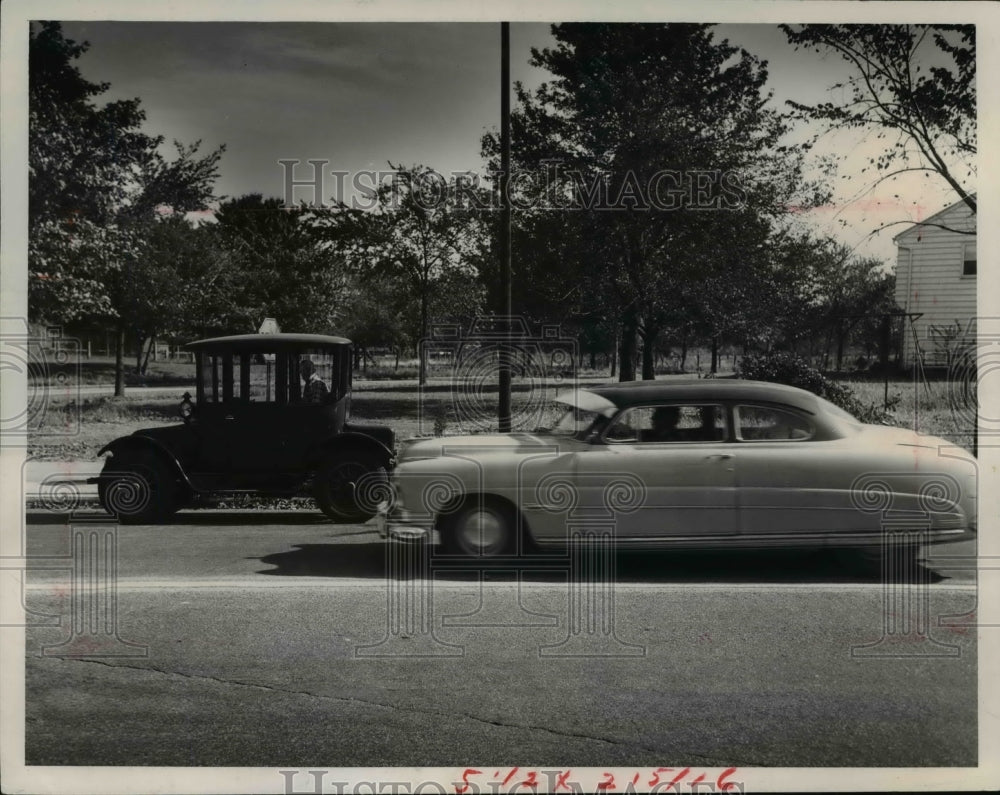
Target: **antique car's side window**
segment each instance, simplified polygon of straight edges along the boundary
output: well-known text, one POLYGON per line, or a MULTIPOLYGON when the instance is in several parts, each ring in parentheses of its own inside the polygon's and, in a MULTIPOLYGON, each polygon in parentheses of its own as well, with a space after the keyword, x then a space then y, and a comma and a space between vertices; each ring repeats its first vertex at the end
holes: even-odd
POLYGON ((241 361, 242 357, 238 354, 230 354, 223 357, 224 386, 223 397, 225 402, 239 402, 243 394, 241 377, 242 371, 241 361))
POLYGON ((310 349, 302 351, 297 361, 296 383, 292 391, 292 400, 307 404, 318 404, 327 403, 340 397, 340 384, 334 381, 334 375, 337 371, 335 352, 328 350, 310 349))
POLYGON ((274 353, 255 353, 244 356, 244 367, 246 371, 249 401, 257 403, 272 403, 276 401, 276 357, 274 353))
POLYGON ((815 429, 812 423, 806 418, 792 411, 769 406, 737 405, 734 410, 737 438, 742 441, 804 441, 813 437, 815 429))
POLYGON ((222 363, 222 356, 203 352, 200 356, 199 400, 210 404, 222 401, 222 384, 223 380, 222 363))
POLYGON ((721 405, 711 404, 670 404, 670 405, 634 407, 622 413, 604 435, 605 441, 612 443, 711 442, 723 441, 726 437, 725 411, 721 405))
POLYGON ((323 351, 321 352, 312 352, 308 355, 315 367, 315 371, 326 387, 328 391, 334 394, 339 391, 339 384, 335 383, 334 378, 336 372, 334 352, 328 351, 323 351))

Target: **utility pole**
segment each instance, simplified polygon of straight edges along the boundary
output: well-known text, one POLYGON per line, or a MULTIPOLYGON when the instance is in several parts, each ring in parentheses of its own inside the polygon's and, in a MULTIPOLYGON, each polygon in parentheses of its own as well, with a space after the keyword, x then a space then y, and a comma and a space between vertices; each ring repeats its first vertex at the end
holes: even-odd
POLYGON ((505 434, 511 432, 511 318, 512 312, 511 289, 511 210, 509 192, 511 161, 510 109, 510 22, 501 22, 501 155, 500 196, 501 218, 498 249, 500 258, 500 314, 504 337, 499 359, 499 398, 498 413, 499 431, 505 434))

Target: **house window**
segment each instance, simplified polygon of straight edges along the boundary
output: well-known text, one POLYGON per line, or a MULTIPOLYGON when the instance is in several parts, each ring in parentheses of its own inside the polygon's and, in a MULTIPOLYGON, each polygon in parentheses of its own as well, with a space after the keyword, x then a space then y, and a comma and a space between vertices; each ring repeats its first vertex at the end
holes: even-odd
POLYGON ((963 270, 963 276, 969 276, 976 275, 977 271, 977 252, 975 243, 966 243, 964 247, 963 270))

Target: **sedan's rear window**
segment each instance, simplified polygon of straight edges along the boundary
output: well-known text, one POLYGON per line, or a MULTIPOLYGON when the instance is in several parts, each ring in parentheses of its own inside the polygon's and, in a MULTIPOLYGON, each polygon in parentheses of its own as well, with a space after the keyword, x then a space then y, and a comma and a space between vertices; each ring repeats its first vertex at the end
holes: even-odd
POLYGON ((742 441, 803 441, 812 437, 816 430, 808 419, 794 412, 771 406, 739 405, 734 408, 734 415, 737 438, 742 441))

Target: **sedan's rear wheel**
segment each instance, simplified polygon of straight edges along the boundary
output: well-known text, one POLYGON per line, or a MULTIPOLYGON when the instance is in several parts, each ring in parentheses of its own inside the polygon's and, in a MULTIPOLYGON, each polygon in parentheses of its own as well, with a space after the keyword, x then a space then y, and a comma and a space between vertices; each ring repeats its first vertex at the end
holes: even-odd
POLYGON ((513 511, 506 505, 496 500, 473 498, 452 515, 448 516, 442 534, 442 541, 446 549, 452 553, 475 557, 495 557, 510 554, 516 550, 516 523, 513 511))

